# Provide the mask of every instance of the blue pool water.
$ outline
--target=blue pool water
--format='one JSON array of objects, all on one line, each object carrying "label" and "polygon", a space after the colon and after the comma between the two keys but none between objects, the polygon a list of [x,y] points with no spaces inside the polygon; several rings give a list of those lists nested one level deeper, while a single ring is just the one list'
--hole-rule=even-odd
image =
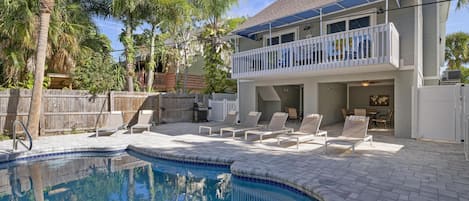
[{"label": "blue pool water", "polygon": [[17,162],[0,164],[0,201],[20,200],[55,201],[125,201],[129,200],[170,201],[242,201],[248,200],[263,201],[316,201],[293,189],[274,184],[234,176],[230,174],[228,166],[201,165],[149,158],[135,153],[131,152],[116,154],[112,156],[96,155],[65,155]]}]

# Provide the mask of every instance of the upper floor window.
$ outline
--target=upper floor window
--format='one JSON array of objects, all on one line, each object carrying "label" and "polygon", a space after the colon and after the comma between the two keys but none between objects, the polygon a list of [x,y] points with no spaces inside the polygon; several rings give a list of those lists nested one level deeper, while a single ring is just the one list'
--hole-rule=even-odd
[{"label": "upper floor window", "polygon": [[329,34],[337,33],[341,32],[346,31],[363,28],[368,27],[374,24],[375,22],[375,16],[373,15],[363,15],[363,16],[351,18],[345,18],[343,19],[326,22],[325,23],[326,33]]},{"label": "upper floor window", "polygon": [[293,29],[291,29],[279,32],[272,33],[272,37],[271,39],[269,38],[270,34],[265,34],[264,37],[265,38],[264,43],[265,41],[264,46],[266,46],[282,44],[295,41],[296,39],[297,41],[297,28]]}]

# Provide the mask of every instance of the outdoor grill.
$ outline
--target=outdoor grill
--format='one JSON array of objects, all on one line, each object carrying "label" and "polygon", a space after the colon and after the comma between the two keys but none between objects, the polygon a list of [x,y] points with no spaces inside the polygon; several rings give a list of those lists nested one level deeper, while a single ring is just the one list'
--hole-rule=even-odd
[{"label": "outdoor grill", "polygon": [[194,116],[193,121],[196,122],[207,122],[208,120],[207,118],[208,114],[208,110],[212,109],[211,108],[206,106],[204,103],[200,102],[196,102],[195,104],[194,102],[193,112],[194,110]]}]

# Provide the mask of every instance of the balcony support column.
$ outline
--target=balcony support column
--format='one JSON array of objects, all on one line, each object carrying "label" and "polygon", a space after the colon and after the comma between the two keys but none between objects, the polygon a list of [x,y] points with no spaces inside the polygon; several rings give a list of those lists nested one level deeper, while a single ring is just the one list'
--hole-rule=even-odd
[{"label": "balcony support column", "polygon": [[389,8],[389,0],[386,0],[385,3],[386,4],[385,9],[385,24],[388,24],[389,20],[388,12]]},{"label": "balcony support column", "polygon": [[320,13],[320,34],[322,37],[323,33],[323,15],[322,8],[319,9]]},{"label": "balcony support column", "polygon": [[269,44],[267,45],[272,46],[272,24],[273,23],[269,22]]}]

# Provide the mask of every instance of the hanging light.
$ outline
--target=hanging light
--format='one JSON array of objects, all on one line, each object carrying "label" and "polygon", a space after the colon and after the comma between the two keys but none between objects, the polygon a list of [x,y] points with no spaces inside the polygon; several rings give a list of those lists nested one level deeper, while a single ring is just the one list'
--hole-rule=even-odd
[{"label": "hanging light", "polygon": [[364,81],[360,84],[364,87],[368,87],[370,84],[370,82],[368,81]]}]

